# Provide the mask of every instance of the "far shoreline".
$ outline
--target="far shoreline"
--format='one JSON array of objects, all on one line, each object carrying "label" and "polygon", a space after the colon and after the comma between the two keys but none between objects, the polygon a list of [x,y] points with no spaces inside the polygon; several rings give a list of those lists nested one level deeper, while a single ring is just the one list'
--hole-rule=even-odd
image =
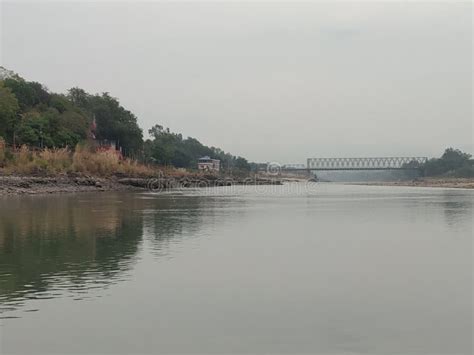
[{"label": "far shoreline", "polygon": [[377,186],[389,186],[412,187],[422,187],[445,188],[472,189],[474,189],[474,178],[422,178],[420,179],[409,180],[403,181],[385,181],[363,182],[351,182],[346,184],[356,185]]}]

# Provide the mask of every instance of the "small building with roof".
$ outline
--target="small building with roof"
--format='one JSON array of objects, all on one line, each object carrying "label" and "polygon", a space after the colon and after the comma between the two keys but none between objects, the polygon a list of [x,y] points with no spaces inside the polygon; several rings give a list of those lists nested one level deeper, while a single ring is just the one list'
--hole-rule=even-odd
[{"label": "small building with roof", "polygon": [[220,168],[220,160],[216,159],[213,159],[208,156],[204,156],[198,160],[198,170],[202,171],[206,171],[219,172]]}]

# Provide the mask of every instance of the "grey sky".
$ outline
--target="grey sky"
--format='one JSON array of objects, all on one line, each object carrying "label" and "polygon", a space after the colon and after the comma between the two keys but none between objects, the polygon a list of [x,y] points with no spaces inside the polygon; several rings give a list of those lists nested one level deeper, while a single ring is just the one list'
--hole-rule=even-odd
[{"label": "grey sky", "polygon": [[155,122],[253,161],[304,162],[308,156],[438,155],[449,145],[472,151],[472,3],[432,2],[326,2],[301,3],[287,2],[193,2],[96,2],[81,3],[34,2],[2,2],[1,64],[28,79],[43,82],[50,90],[64,92],[70,87],[79,86],[92,93],[108,91],[138,116],[139,122],[145,133]]}]

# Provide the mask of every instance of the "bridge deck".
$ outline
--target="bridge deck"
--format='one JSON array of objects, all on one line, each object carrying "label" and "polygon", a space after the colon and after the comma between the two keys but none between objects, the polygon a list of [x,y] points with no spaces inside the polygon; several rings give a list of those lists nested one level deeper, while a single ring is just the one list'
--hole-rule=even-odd
[{"label": "bridge deck", "polygon": [[307,166],[304,170],[320,170],[318,171],[327,170],[402,170],[417,169],[428,160],[426,157],[372,157],[368,158],[311,158],[307,159]]},{"label": "bridge deck", "polygon": [[373,168],[282,168],[281,170],[288,172],[295,171],[368,171],[373,170],[371,171],[392,170],[415,170],[419,168],[417,167],[399,167],[401,168],[390,167],[384,168],[380,167],[380,168],[375,167]]}]

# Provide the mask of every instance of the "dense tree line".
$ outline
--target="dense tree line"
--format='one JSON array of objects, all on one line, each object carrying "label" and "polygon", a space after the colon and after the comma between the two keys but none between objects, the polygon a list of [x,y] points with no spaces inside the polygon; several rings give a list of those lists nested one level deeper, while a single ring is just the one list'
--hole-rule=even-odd
[{"label": "dense tree line", "polygon": [[463,152],[457,149],[449,148],[448,147],[440,158],[431,159],[421,166],[422,171],[424,176],[441,176],[464,177],[474,177],[474,162],[471,158],[471,155]]},{"label": "dense tree line", "polygon": [[79,88],[73,88],[69,90],[68,98],[75,106],[79,108],[95,121],[96,127],[93,132],[97,140],[104,140],[115,141],[122,149],[125,155],[138,157],[141,154],[143,145],[143,137],[142,130],[138,125],[136,116],[131,112],[122,107],[117,99],[110,96],[108,92],[100,95],[92,95]]},{"label": "dense tree line", "polygon": [[43,88],[41,84],[20,79],[5,79],[0,85],[0,135],[9,144],[43,147],[55,147],[74,146],[80,141],[85,139],[89,125],[89,119],[79,108],[75,106],[63,95],[50,93]]},{"label": "dense tree line", "polygon": [[149,130],[151,138],[145,142],[145,154],[147,158],[161,165],[171,165],[177,167],[195,167],[198,159],[204,156],[208,156],[221,161],[221,167],[226,170],[245,171],[250,171],[250,165],[247,160],[241,157],[237,157],[225,152],[218,148],[205,146],[196,139],[191,137],[185,138],[180,134],[174,133],[160,125],[156,125]]},{"label": "dense tree line", "polygon": [[97,94],[90,94],[79,88],[71,88],[66,95],[51,93],[39,83],[27,81],[17,76],[0,80],[0,136],[7,144],[16,146],[25,145],[42,148],[55,148],[68,147],[72,149],[78,144],[88,139],[100,141],[115,141],[124,155],[152,163],[188,168],[196,168],[197,159],[207,155],[215,159],[220,159],[223,168],[249,172],[250,166],[246,159],[232,155],[214,147],[207,147],[194,138],[183,138],[181,134],[173,133],[157,124],[149,130],[151,138],[144,141],[142,130],[138,125],[137,118],[133,113],[121,106],[118,100],[107,93]]}]

